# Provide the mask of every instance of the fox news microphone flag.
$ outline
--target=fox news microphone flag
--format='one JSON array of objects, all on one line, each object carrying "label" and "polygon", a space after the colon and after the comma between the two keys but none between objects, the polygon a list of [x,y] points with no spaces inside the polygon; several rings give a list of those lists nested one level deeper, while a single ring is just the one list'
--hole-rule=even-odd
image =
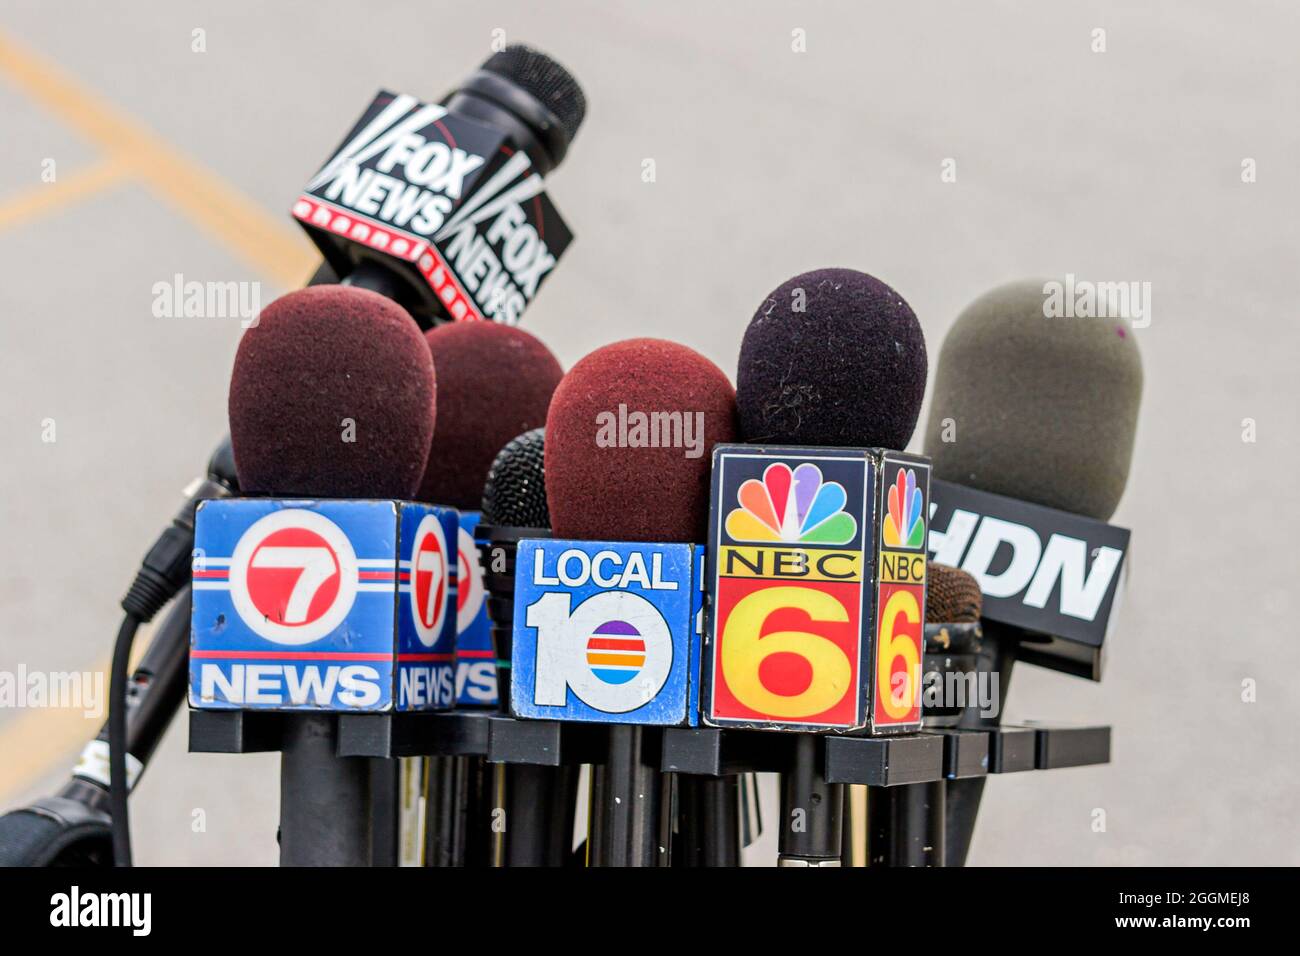
[{"label": "fox news microphone flag", "polygon": [[543,178],[563,157],[585,114],[585,96],[570,74],[545,54],[515,45],[495,55],[442,104],[427,103],[407,94],[379,91],[333,155],[307,185],[291,209],[338,276],[347,276],[363,261],[382,262],[400,278],[396,297],[415,314],[433,314],[460,321],[486,320],[515,325],[571,242],[572,234],[547,195]]}]

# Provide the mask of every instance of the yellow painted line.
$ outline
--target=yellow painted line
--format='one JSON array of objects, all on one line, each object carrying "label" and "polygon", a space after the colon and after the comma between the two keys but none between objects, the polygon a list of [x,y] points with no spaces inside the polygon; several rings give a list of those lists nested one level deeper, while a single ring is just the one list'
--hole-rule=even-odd
[{"label": "yellow painted line", "polygon": [[126,161],[150,190],[222,242],[232,254],[283,288],[300,287],[320,260],[306,236],[289,221],[287,214],[272,216],[213,173],[182,154],[101,97],[80,85],[57,65],[17,43],[11,36],[0,30],[0,72],[34,101],[46,108],[117,160]]},{"label": "yellow painted line", "polygon": [[[50,708],[24,711],[16,718],[8,721],[0,731],[0,752],[5,753],[3,777],[0,781],[0,813],[13,809],[11,802],[64,762],[69,775],[76,760],[77,748],[93,739],[107,717],[107,674],[104,675],[105,713],[99,717],[87,717],[80,708]],[[51,794],[36,794],[43,797]]]},{"label": "yellow painted line", "polygon": [[[65,201],[83,196],[117,178],[134,175],[156,195],[220,241],[238,259],[282,288],[300,288],[320,259],[305,236],[283,215],[269,214],[215,174],[191,160],[97,94],[85,88],[53,62],[28,49],[0,29],[0,72],[17,88],[105,152],[106,157],[83,174],[61,184]],[[0,731],[0,753],[5,755],[0,782],[0,811],[7,808],[7,802],[67,761],[69,770],[77,748],[96,734],[101,721],[84,717],[81,710],[48,709],[26,712],[5,722]],[[50,209],[59,186],[42,184],[51,190],[49,196],[24,195],[4,211],[11,223]],[[139,634],[136,648],[145,648],[151,635]],[[115,631],[116,622],[106,623],[106,642]]]},{"label": "yellow painted line", "polygon": [[35,184],[19,194],[0,203],[0,231],[31,220],[92,195],[123,180],[131,173],[129,165],[120,158],[114,157],[96,163],[89,167],[58,178],[54,181]]},{"label": "yellow painted line", "polygon": [[[6,756],[0,768],[0,814],[12,809],[11,802],[62,764],[70,776],[81,748],[98,734],[107,718],[110,659],[103,659],[88,670],[92,674],[102,674],[103,699],[99,702],[102,712],[99,716],[85,716],[85,708],[47,708],[27,710],[0,726],[0,753]],[[134,642],[128,668],[133,673],[152,640],[154,624],[141,628]]]}]

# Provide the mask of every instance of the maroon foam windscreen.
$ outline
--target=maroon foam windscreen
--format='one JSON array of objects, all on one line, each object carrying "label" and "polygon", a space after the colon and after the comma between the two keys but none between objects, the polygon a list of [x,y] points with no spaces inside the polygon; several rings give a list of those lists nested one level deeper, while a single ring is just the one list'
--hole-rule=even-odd
[{"label": "maroon foam windscreen", "polygon": [[423,501],[469,510],[480,507],[485,480],[497,454],[514,437],[545,424],[548,406],[564,371],[554,356],[537,338],[520,329],[490,322],[444,323],[425,334],[439,385],[438,417],[418,498]]},{"label": "maroon foam windscreen", "polygon": [[641,338],[610,344],[591,353],[575,365],[557,387],[548,416],[545,438],[546,491],[554,537],[571,539],[664,542],[703,542],[707,517],[712,448],[716,443],[736,440],[735,391],[723,372],[711,361],[686,346],[664,340]]},{"label": "maroon foam windscreen", "polygon": [[236,353],[228,401],[230,431],[240,489],[247,494],[293,496],[407,499],[415,493],[425,466],[435,421],[435,373],[424,338],[408,313],[392,301],[371,291],[325,284],[289,293],[262,309],[258,324],[245,331]]}]

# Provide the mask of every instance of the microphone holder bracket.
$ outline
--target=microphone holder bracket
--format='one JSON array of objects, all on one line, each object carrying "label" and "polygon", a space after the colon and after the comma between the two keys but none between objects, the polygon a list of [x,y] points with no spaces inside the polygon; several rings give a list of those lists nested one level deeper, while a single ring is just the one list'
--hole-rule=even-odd
[{"label": "microphone holder bracket", "polygon": [[[1107,726],[1071,726],[1027,723],[975,729],[935,728],[912,734],[874,737],[821,734],[820,756],[828,782],[887,787],[998,774],[1102,764],[1110,761],[1111,728]],[[606,755],[611,724],[523,720],[488,711],[457,710],[419,713],[339,713],[338,750],[339,757],[480,756],[494,763],[552,766],[601,763]],[[646,745],[654,749],[661,772],[717,777],[750,772],[783,772],[792,766],[796,734],[706,727],[646,727]],[[286,712],[217,711],[190,709],[189,748],[192,752],[234,753],[279,751],[283,744]]]}]

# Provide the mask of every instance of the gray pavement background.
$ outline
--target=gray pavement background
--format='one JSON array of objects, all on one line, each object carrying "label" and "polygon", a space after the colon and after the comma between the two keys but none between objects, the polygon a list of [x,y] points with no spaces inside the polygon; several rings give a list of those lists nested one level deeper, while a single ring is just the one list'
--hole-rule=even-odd
[{"label": "gray pavement background", "polygon": [[[1289,631],[1297,580],[1296,308],[1300,68],[1294,55],[1300,8],[1286,3],[437,3],[68,2],[4,0],[0,33],[42,55],[287,224],[287,206],[380,85],[437,98],[488,54],[494,28],[553,53],[577,74],[590,98],[589,118],[549,191],[579,237],[524,321],[569,365],[597,345],[636,334],[677,338],[732,372],[743,326],[768,290],[798,271],[829,264],[858,267],[886,279],[914,306],[934,352],[964,304],[1006,279],[1034,276],[1151,281],[1154,321],[1139,333],[1147,381],[1133,473],[1116,521],[1135,531],[1131,581],[1103,683],[1096,685],[1025,667],[1015,674],[1008,716],[1114,724],[1112,765],[991,780],[971,856],[972,864],[1300,864],[1296,801],[1297,645]],[[119,600],[140,555],[223,430],[226,383],[239,329],[233,320],[153,318],[151,285],[171,278],[264,281],[264,302],[282,291],[194,221],[131,180],[0,231],[0,543],[0,668],[83,669],[108,659]],[[141,863],[274,863],[275,758],[188,756],[179,720],[134,800]],[[0,202],[38,187],[42,158],[56,157],[61,177],[95,162],[100,150],[0,76]],[[0,802],[9,805],[57,783],[80,742],[40,730],[39,714],[0,711]],[[1258,161],[1258,183],[1240,182],[1244,157]],[[940,162],[957,159],[957,183],[940,182]],[[206,29],[207,53],[191,53],[192,29]],[[1106,29],[1107,52],[1090,52],[1093,28]],[[57,420],[57,442],[41,442],[42,419]],[[1241,702],[1243,678],[1257,681],[1257,703]],[[1242,442],[1242,419],[1257,421],[1258,441]],[[791,52],[794,29],[806,30],[807,53]],[[643,159],[655,159],[657,182],[641,182]]]}]

